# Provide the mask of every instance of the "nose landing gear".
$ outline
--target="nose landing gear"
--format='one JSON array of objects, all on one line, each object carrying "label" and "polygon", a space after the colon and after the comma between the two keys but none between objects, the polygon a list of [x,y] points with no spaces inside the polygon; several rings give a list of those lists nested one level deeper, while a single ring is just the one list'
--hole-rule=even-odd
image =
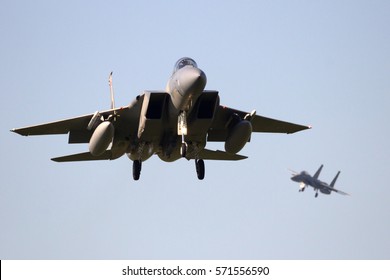
[{"label": "nose landing gear", "polygon": [[182,141],[180,149],[180,153],[181,157],[184,157],[182,158],[186,157],[188,148],[188,144],[184,141],[184,135],[182,135]]},{"label": "nose landing gear", "polygon": [[187,153],[188,146],[186,142],[185,141],[185,135],[187,135],[187,120],[186,113],[187,112],[183,111],[179,114],[178,118],[177,133],[177,134],[182,136],[182,141],[180,151],[181,157],[186,157]]}]

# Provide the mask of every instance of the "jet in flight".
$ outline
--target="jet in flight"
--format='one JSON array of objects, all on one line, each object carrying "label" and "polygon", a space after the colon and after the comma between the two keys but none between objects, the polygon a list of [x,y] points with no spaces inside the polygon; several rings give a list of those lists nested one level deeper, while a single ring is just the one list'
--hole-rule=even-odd
[{"label": "jet in flight", "polygon": [[[219,91],[205,89],[207,77],[192,58],[184,57],[176,62],[173,73],[169,79],[165,90],[159,91],[145,91],[134,99],[127,107],[115,107],[111,73],[109,77],[111,100],[111,109],[68,119],[10,130],[23,136],[57,134],[68,134],[68,144],[88,143],[89,151],[81,153],[53,158],[54,162],[62,162],[100,160],[114,160],[126,154],[133,163],[133,180],[139,180],[141,171],[142,163],[153,155],[157,155],[160,159],[166,162],[172,162],[182,158],[189,160],[194,160],[198,179],[202,180],[205,175],[205,167],[204,160],[241,160],[248,157],[237,154],[251,139],[252,132],[284,133],[291,134],[311,127],[255,115],[257,111],[245,112],[220,105]],[[224,142],[224,151],[218,150],[210,150],[205,148],[207,142]]]},{"label": "jet in flight", "polygon": [[315,176],[311,176],[308,172],[304,171],[303,171],[299,173],[293,172],[293,175],[290,180],[300,183],[300,185],[299,192],[303,192],[307,186],[309,186],[313,187],[316,193],[315,192],[315,197],[318,197],[318,191],[322,192],[321,193],[329,195],[332,191],[345,195],[350,195],[342,191],[335,189],[334,186],[338,177],[340,173],[340,171],[338,171],[338,172],[330,184],[330,185],[324,182],[319,180],[318,178],[323,167],[323,165],[321,165],[314,175]]}]

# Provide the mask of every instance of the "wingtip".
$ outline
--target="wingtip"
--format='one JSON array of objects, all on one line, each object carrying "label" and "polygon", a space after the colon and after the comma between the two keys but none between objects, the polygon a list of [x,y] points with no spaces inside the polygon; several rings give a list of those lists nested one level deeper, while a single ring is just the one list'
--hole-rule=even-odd
[{"label": "wingtip", "polygon": [[17,129],[14,128],[9,131],[17,134],[18,134],[22,136],[26,136],[28,135],[23,134]]},{"label": "wingtip", "polygon": [[286,134],[294,134],[294,133],[309,129],[313,128],[312,127],[311,125],[306,126],[304,125],[298,125],[298,127],[293,130],[287,131]]}]

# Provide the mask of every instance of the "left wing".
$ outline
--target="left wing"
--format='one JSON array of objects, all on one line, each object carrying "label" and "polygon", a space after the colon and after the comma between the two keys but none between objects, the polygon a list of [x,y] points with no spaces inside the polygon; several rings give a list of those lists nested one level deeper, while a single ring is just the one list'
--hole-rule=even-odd
[{"label": "left wing", "polygon": [[235,161],[245,159],[248,157],[246,156],[236,154],[232,154],[222,151],[218,150],[214,151],[213,150],[203,149],[203,151],[202,149],[196,157],[192,152],[191,154],[187,156],[187,159],[193,159],[197,158],[207,160],[220,160]]},{"label": "left wing", "polygon": [[[312,128],[309,126],[301,125],[274,119],[258,115],[254,115],[251,119],[252,128],[252,132],[279,133],[285,133],[289,134],[297,132],[303,130]],[[223,106],[219,106],[218,110],[217,110],[213,124],[208,134],[208,141],[225,141],[228,133],[227,126],[233,115],[238,115],[242,120],[251,113],[241,111]]]},{"label": "left wing", "polygon": [[347,193],[340,190],[339,190],[329,187],[328,189],[337,193],[344,195],[351,195]]},{"label": "left wing", "polygon": [[347,193],[340,190],[336,189],[331,186],[330,186],[326,183],[322,182],[319,187],[329,192],[328,194],[332,192],[333,191],[340,194],[345,195],[351,195]]}]

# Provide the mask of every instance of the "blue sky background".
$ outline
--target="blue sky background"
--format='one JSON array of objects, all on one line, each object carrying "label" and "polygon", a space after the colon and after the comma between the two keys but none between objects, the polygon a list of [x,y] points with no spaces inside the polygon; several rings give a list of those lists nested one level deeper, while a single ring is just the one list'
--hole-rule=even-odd
[{"label": "blue sky background", "polygon": [[[389,119],[390,113],[390,1],[138,1],[2,1],[0,12],[0,78],[2,106],[1,128],[0,241],[0,259],[390,259]],[[256,134],[240,153],[250,158],[239,162],[206,162],[206,177],[204,181],[197,180],[193,161],[180,160],[173,163],[165,163],[154,157],[144,162],[140,182],[132,181],[131,162],[125,156],[115,161],[61,164],[49,160],[53,157],[86,151],[88,145],[67,145],[67,136],[21,137],[8,131],[13,128],[77,116],[108,108],[110,103],[107,80],[109,72],[113,71],[117,106],[126,105],[145,89],[164,89],[176,60],[184,55],[195,59],[208,77],[207,89],[220,90],[221,104],[243,110],[256,109],[258,114],[313,126],[312,130],[290,135]],[[330,183],[338,169],[342,171],[336,186],[353,195],[348,197],[335,194],[315,198],[311,188],[299,194],[297,184],[290,181],[288,168],[299,171],[305,169],[313,174],[321,164],[325,165],[320,178]],[[223,149],[223,142],[207,146]]]}]

